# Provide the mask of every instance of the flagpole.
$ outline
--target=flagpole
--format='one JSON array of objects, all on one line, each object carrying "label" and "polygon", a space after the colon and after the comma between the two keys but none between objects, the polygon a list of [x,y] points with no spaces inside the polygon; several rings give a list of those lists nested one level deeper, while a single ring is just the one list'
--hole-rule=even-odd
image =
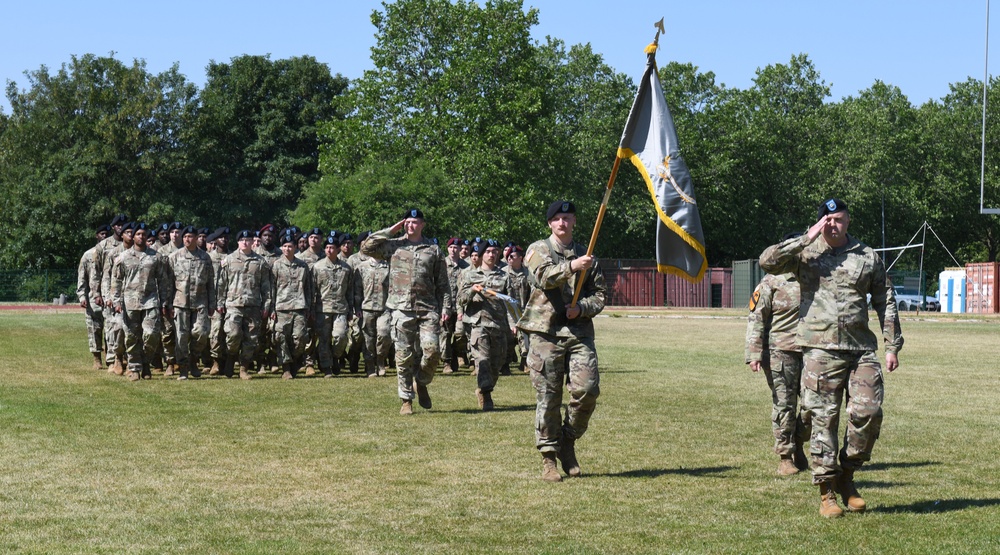
[{"label": "flagpole", "polygon": [[[591,256],[595,247],[598,234],[604,218],[612,189],[620,166],[621,158],[616,155],[612,170],[607,185],[606,189],[598,214],[588,247],[586,255]],[[573,298],[569,308],[576,307],[588,269],[582,269],[576,284]]]},{"label": "flagpole", "polygon": [[[620,165],[621,157],[616,155],[611,173],[595,224],[588,247],[586,255],[591,257],[596,244],[597,237],[605,215],[610,196]],[[575,308],[577,304],[587,273],[587,269],[582,269],[576,284],[574,294],[572,301],[569,308]],[[654,25],[657,29],[653,42],[646,49],[647,54],[656,50],[660,34],[665,32],[664,27],[664,19],[663,18]]]}]

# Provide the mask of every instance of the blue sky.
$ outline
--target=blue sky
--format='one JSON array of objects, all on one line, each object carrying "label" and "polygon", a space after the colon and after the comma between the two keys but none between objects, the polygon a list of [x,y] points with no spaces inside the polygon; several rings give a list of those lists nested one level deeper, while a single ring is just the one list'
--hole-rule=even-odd
[{"label": "blue sky", "polygon": [[[665,16],[667,29],[657,58],[661,66],[668,61],[691,62],[730,87],[749,88],[758,67],[787,62],[793,54],[807,53],[826,82],[832,85],[833,99],[855,95],[879,79],[897,87],[916,105],[949,94],[948,85],[971,77],[983,79],[986,1],[932,2],[922,0],[760,1],[701,0],[688,2],[640,0],[621,2],[534,0],[524,4],[540,9],[540,24],[533,30],[537,39],[550,35],[571,44],[589,42],[613,68],[638,80],[644,65],[643,47],[654,37],[653,22]],[[369,16],[381,1],[203,1],[144,2],[132,0],[46,1],[35,2],[7,2],[0,10],[0,81],[14,80],[25,88],[24,72],[45,65],[53,72],[72,55],[114,53],[119,60],[146,59],[148,71],[158,73],[176,62],[188,79],[202,86],[208,61],[225,61],[242,54],[270,54],[275,59],[308,54],[329,65],[331,71],[354,79],[370,68],[369,49],[375,42]],[[9,114],[5,94],[0,105]]]}]

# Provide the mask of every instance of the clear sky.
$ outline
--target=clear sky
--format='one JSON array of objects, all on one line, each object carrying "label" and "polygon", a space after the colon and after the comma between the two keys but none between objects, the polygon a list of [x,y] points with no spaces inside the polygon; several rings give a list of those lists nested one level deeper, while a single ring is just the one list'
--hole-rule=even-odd
[{"label": "clear sky", "polygon": [[[583,0],[528,0],[525,5],[540,9],[540,23],[533,31],[539,40],[548,34],[569,44],[588,43],[615,69],[638,79],[645,63],[642,50],[655,34],[653,23],[665,16],[667,29],[657,59],[661,66],[669,61],[690,62],[730,87],[749,88],[758,67],[787,62],[795,54],[806,53],[832,89],[833,99],[856,95],[879,79],[897,87],[916,105],[947,95],[950,83],[983,78],[987,1],[863,0],[818,1],[814,0],[635,0],[618,2]],[[382,3],[369,0],[307,1],[216,0],[156,2],[110,0],[5,2],[0,7],[0,81],[15,80],[22,89],[28,83],[22,73],[44,65],[54,72],[73,55],[114,53],[119,60],[146,59],[148,71],[155,74],[179,62],[180,71],[201,88],[205,78],[204,67],[212,60],[222,62],[243,54],[271,54],[273,59],[310,54],[347,78],[357,78],[370,66],[369,50],[375,40],[369,14]],[[5,95],[0,95],[3,112],[11,111]],[[989,69],[1000,64],[1000,51]],[[1000,19],[1000,10],[994,10],[993,19]]]}]

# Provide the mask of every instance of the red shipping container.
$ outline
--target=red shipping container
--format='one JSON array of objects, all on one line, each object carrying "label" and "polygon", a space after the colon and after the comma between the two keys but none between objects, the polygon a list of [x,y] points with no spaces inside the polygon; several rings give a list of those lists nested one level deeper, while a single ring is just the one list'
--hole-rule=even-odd
[{"label": "red shipping container", "polygon": [[989,314],[1000,313],[1000,294],[998,276],[1000,272],[1000,263],[995,262],[966,264],[966,313]]}]

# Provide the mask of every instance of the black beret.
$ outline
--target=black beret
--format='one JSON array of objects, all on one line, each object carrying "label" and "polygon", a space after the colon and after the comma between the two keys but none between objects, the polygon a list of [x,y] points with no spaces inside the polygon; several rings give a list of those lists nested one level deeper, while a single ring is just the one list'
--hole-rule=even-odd
[{"label": "black beret", "polygon": [[291,231],[293,234],[298,235],[302,232],[301,231],[298,227],[293,225],[293,226],[288,227],[287,230]]},{"label": "black beret", "polygon": [[503,246],[506,248],[511,248],[517,245],[516,244],[514,241],[509,241]]},{"label": "black beret", "polygon": [[150,228],[148,224],[144,222],[136,222],[138,223],[134,223],[133,228],[134,232],[141,231],[139,230],[146,231],[150,231]]},{"label": "black beret", "polygon": [[477,244],[483,242],[483,240],[482,238],[477,236],[472,241],[473,244]]},{"label": "black beret", "polygon": [[486,250],[486,246],[484,243],[476,242],[477,243],[473,243],[471,248],[472,252],[476,253],[480,253]]},{"label": "black beret", "polygon": [[439,239],[436,237],[432,238],[431,239],[432,243],[436,245],[439,245]]},{"label": "black beret", "polygon": [[122,231],[123,232],[126,230],[132,230],[135,228],[136,222],[128,222],[123,224]]},{"label": "black beret", "polygon": [[371,235],[371,231],[364,231],[358,234],[357,241],[358,243],[362,243],[365,240]]},{"label": "black beret", "polygon": [[315,227],[311,229],[307,235],[309,236],[316,235],[322,236],[323,234],[322,230],[317,227]]},{"label": "black beret", "polygon": [[500,244],[497,240],[491,239],[487,239],[485,242],[486,249],[491,247],[496,248],[500,248]]},{"label": "black beret", "polygon": [[161,232],[165,233],[169,231],[169,225],[171,224],[166,223],[162,223],[157,229],[157,233]]},{"label": "black beret", "polygon": [[325,238],[324,245],[339,247],[340,243],[339,238],[335,235],[330,235]]},{"label": "black beret", "polygon": [[291,243],[295,244],[298,240],[298,235],[288,230],[287,232],[281,235],[279,244]]},{"label": "black beret", "polygon": [[171,223],[170,222],[168,229],[169,230],[177,229],[180,230],[184,228],[184,226],[181,222],[175,221]]},{"label": "black beret", "polygon": [[128,217],[124,214],[119,214],[114,217],[108,225],[112,227],[116,225],[123,225],[127,223]]},{"label": "black beret", "polygon": [[411,208],[404,212],[403,219],[415,218],[424,219],[424,216],[421,210],[415,208]]},{"label": "black beret", "polygon": [[206,237],[206,241],[210,242],[215,240],[225,235],[229,235],[230,229],[227,227],[220,227]]},{"label": "black beret", "polygon": [[190,225],[188,225],[182,229],[182,235],[187,235],[189,234],[194,235],[198,235],[198,231],[194,226]]},{"label": "black beret", "polygon": [[818,209],[818,214],[817,219],[824,217],[826,215],[849,210],[845,202],[839,199],[832,198],[821,203]]},{"label": "black beret", "polygon": [[349,232],[345,232],[338,235],[338,238],[341,243],[341,244],[348,241],[352,241],[352,236]]},{"label": "black beret", "polygon": [[552,219],[559,214],[566,213],[575,214],[576,210],[575,205],[571,202],[563,200],[558,200],[549,205],[546,214],[546,222]]},{"label": "black beret", "polygon": [[110,226],[106,224],[101,224],[103,225],[98,226],[95,232],[96,233],[98,234],[102,232],[109,232],[111,231]]},{"label": "black beret", "polygon": [[248,239],[252,239],[254,237],[253,233],[249,230],[244,229],[240,231],[237,235],[237,240],[244,239],[244,238]]},{"label": "black beret", "polygon": [[210,228],[206,227],[202,227],[197,230],[199,236],[200,235],[206,235],[206,236],[211,232]]},{"label": "black beret", "polygon": [[471,241],[467,239],[464,239],[460,241],[463,246],[469,246],[473,243]]}]

